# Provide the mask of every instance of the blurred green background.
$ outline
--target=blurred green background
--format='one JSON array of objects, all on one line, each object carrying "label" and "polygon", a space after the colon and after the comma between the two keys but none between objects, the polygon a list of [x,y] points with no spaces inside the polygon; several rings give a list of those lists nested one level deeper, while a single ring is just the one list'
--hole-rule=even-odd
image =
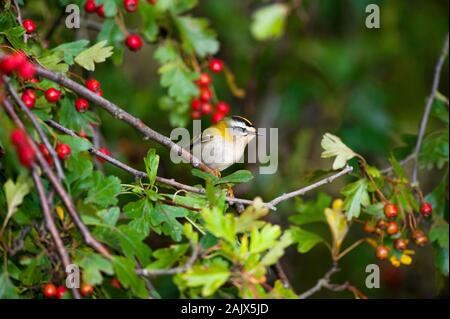
[{"label": "blurred green background", "polygon": [[[192,14],[207,17],[218,34],[221,45],[219,55],[234,72],[237,84],[248,92],[244,99],[233,98],[222,76],[214,76],[215,88],[220,98],[231,103],[232,113],[245,116],[254,122],[257,127],[279,127],[279,165],[277,173],[272,175],[258,175],[257,165],[248,166],[257,176],[252,182],[238,189],[236,193],[250,199],[258,195],[266,200],[306,184],[308,174],[317,169],[329,169],[331,162],[320,159],[320,139],[326,131],[341,137],[345,143],[368,159],[370,163],[382,168],[388,164],[387,159],[395,147],[405,146],[404,135],[417,133],[426,98],[430,91],[434,67],[448,29],[448,1],[376,1],[354,0],[292,1],[287,3],[300,5],[288,17],[285,33],[280,39],[266,42],[255,41],[250,32],[252,13],[266,1],[232,0],[211,1],[202,0]],[[147,45],[139,53],[125,53],[123,66],[114,66],[111,61],[100,65],[94,76],[101,81],[105,96],[140,118],[151,127],[168,136],[171,129],[167,113],[159,108],[158,100],[166,91],[159,86],[158,66],[153,57],[154,47]],[[342,272],[334,276],[335,282],[349,281],[369,296],[392,298],[448,296],[448,281],[436,278],[431,247],[419,249],[412,265],[394,269],[388,262],[382,263],[382,288],[369,290],[364,285],[366,264],[376,262],[371,248],[364,244],[344,258],[341,264]],[[104,140],[114,155],[136,167],[143,168],[142,160],[149,147],[156,147],[161,157],[159,175],[174,178],[187,183],[196,183],[186,165],[174,165],[170,162],[167,150],[149,141],[143,141],[139,134],[124,123],[112,119],[108,113],[100,112]],[[322,245],[305,255],[298,254],[293,246],[281,262],[298,293],[310,288],[329,268],[331,263],[327,249]],[[365,8],[368,3],[377,3],[381,10],[381,29],[367,29],[365,25]],[[286,226],[288,216],[294,212],[295,201],[283,204],[270,218]],[[439,181],[435,172],[428,172],[420,178],[426,193],[434,188]],[[339,190],[346,181],[342,180],[320,190],[339,198]],[[448,61],[442,75],[441,92],[448,97]],[[334,293],[322,291],[314,297],[351,297],[350,293]],[[362,236],[361,227],[355,225],[346,243]],[[107,165],[106,169],[121,177],[124,182],[132,178]],[[127,18],[127,28],[138,27],[140,21]],[[312,192],[305,199],[317,197],[317,192]],[[92,31],[90,38],[95,39],[96,33]],[[431,121],[429,129],[438,124]]]}]

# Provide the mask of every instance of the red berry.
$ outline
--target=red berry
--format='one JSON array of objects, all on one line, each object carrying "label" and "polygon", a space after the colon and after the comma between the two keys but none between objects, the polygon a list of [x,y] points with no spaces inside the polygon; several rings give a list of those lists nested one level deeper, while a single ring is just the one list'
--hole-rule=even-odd
[{"label": "red berry", "polygon": [[121,289],[122,287],[119,280],[115,277],[111,279],[111,285],[117,289]]},{"label": "red berry", "polygon": [[104,18],[105,16],[104,5],[102,4],[96,8],[96,12],[98,16]]},{"label": "red berry", "polygon": [[207,73],[201,73],[199,77],[196,81],[196,83],[200,86],[208,86],[212,83],[212,79],[210,75]]},{"label": "red berry", "polygon": [[126,39],[126,45],[130,50],[135,52],[139,50],[140,50],[143,44],[142,40],[139,35],[134,34],[130,34]]},{"label": "red berry", "polygon": [[193,99],[191,102],[191,108],[193,111],[197,111],[201,110],[202,106],[202,102],[198,99]]},{"label": "red berry", "polygon": [[377,227],[381,229],[385,229],[388,225],[388,221],[387,223],[386,221],[381,219],[381,221],[380,219],[377,223]]},{"label": "red berry", "polygon": [[65,144],[58,144],[56,148],[56,151],[59,158],[63,160],[67,159],[70,155],[71,153],[71,149],[69,145]]},{"label": "red berry", "polygon": [[229,113],[230,109],[229,103],[223,102],[222,101],[217,103],[216,108],[217,112],[221,113],[225,115]]},{"label": "red berry", "polygon": [[427,244],[428,240],[427,236],[421,231],[419,230],[417,230],[413,232],[412,236],[416,244],[416,245],[421,246],[425,246],[423,245]]},{"label": "red berry", "polygon": [[[98,151],[103,154],[109,156],[111,155],[111,152],[106,148],[99,148]],[[99,156],[97,156],[97,160],[101,163],[103,163],[107,161],[103,158]]]},{"label": "red berry", "polygon": [[374,226],[374,225],[371,224],[370,221],[366,221],[364,225],[364,231],[368,233],[374,233],[376,230]]},{"label": "red berry", "polygon": [[36,84],[40,82],[40,80],[36,78],[34,78],[34,77],[30,79],[29,82],[34,83]]},{"label": "red berry", "polygon": [[25,19],[24,21],[23,19],[23,26],[27,33],[30,34],[34,32],[36,28],[36,26],[33,20],[29,19]]},{"label": "red berry", "polygon": [[89,107],[89,104],[87,100],[83,98],[78,98],[75,102],[75,106],[78,112],[83,113],[87,111]]},{"label": "red berry", "polygon": [[30,96],[26,94],[22,94],[21,99],[22,101],[28,109],[30,109],[34,108],[36,99],[34,99]]},{"label": "red berry", "polygon": [[209,67],[212,72],[217,73],[221,72],[223,70],[224,64],[222,60],[215,58],[213,58],[209,63]]},{"label": "red berry", "polygon": [[218,122],[224,118],[224,114],[219,112],[215,112],[212,116],[211,120],[212,120],[213,123],[217,123]]},{"label": "red berry", "polygon": [[28,145],[28,140],[27,136],[23,130],[18,128],[17,128],[13,130],[10,136],[10,137],[12,144],[16,146],[17,147],[21,147],[27,145]]},{"label": "red berry", "polygon": [[39,148],[43,156],[46,157],[50,156],[49,150],[47,148],[44,143],[41,143],[39,146]]},{"label": "red berry", "polygon": [[200,119],[202,115],[201,111],[197,110],[193,110],[191,113],[192,120],[193,119]]},{"label": "red berry", "polygon": [[212,111],[212,105],[209,103],[204,103],[202,104],[201,113],[205,115],[206,115],[211,113]]},{"label": "red berry", "polygon": [[209,88],[205,87],[202,87],[200,90],[200,98],[201,100],[206,102],[210,100],[212,97],[212,92]]},{"label": "red berry", "polygon": [[380,260],[384,260],[388,258],[389,254],[389,251],[387,247],[385,246],[377,246],[376,249],[375,253],[377,258]]},{"label": "red berry", "polygon": [[88,79],[86,82],[86,87],[93,92],[95,92],[99,91],[101,86],[100,82],[95,79]]},{"label": "red berry", "polygon": [[56,298],[61,299],[67,291],[67,288],[64,286],[58,286],[56,290]]},{"label": "red berry", "polygon": [[423,203],[420,208],[420,212],[424,217],[428,217],[432,214],[433,208],[432,210],[432,205],[430,203],[426,202],[427,203]]},{"label": "red berry", "polygon": [[138,4],[138,0],[124,0],[124,6],[126,11],[130,13],[135,12],[137,8]]},{"label": "red berry", "polygon": [[24,166],[30,168],[34,162],[36,158],[36,155],[34,149],[33,149],[29,146],[18,147],[18,154],[20,163]]},{"label": "red berry", "polygon": [[96,11],[97,7],[94,0],[87,0],[85,4],[84,8],[87,13],[94,13]]},{"label": "red berry", "polygon": [[396,234],[397,232],[398,234],[399,229],[398,225],[395,221],[391,221],[388,225],[386,229],[387,234],[392,235]]},{"label": "red berry", "polygon": [[27,95],[31,97],[34,100],[36,100],[37,96],[36,98],[36,94],[34,90],[30,88],[28,88],[24,90],[23,95]]},{"label": "red berry", "polygon": [[384,207],[384,213],[387,218],[393,218],[397,217],[398,213],[398,209],[396,205],[395,204],[387,203]]},{"label": "red berry", "polygon": [[88,284],[84,283],[80,288],[81,295],[84,297],[85,297],[92,294],[93,292],[93,286],[92,286]]},{"label": "red berry", "polygon": [[45,96],[46,100],[50,103],[54,103],[58,102],[61,96],[61,92],[58,90],[54,88],[50,88],[45,91]]},{"label": "red berry", "polygon": [[95,93],[98,95],[102,97],[103,95],[103,91],[104,90],[100,89]]},{"label": "red berry", "polygon": [[407,247],[407,242],[406,240],[402,238],[399,238],[394,241],[394,245],[395,249],[399,250],[401,251],[406,249]]},{"label": "red berry", "polygon": [[18,72],[18,76],[26,80],[29,79],[33,78],[33,77],[36,73],[36,68],[34,64],[30,62],[26,61],[26,62],[19,66]]},{"label": "red berry", "polygon": [[57,290],[56,286],[54,284],[48,283],[43,288],[43,293],[44,297],[48,298],[52,298],[56,296]]},{"label": "red berry", "polygon": [[0,64],[0,71],[8,75],[18,68],[24,63],[27,61],[26,55],[21,52],[19,52],[12,55],[8,55],[1,59]]}]

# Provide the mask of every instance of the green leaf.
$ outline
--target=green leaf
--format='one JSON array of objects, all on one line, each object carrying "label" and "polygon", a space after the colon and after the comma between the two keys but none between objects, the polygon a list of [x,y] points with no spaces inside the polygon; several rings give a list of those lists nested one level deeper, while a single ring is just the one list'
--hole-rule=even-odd
[{"label": "green leaf", "polygon": [[324,239],[318,235],[312,232],[304,230],[299,227],[293,226],[295,227],[291,227],[290,231],[292,238],[293,241],[298,244],[297,249],[300,253],[306,253],[318,244],[325,241],[324,240]]},{"label": "green leaf", "polygon": [[213,55],[218,52],[219,47],[219,43],[216,39],[216,33],[208,27],[209,22],[205,19],[195,18],[187,16],[182,17],[176,17],[175,22],[181,35],[183,46],[186,51],[193,53],[193,50],[199,57],[204,57],[208,55]]},{"label": "green leaf", "polygon": [[213,184],[216,184],[214,185],[230,183],[234,184],[239,183],[244,183],[249,181],[253,179],[254,178],[251,172],[247,170],[239,170],[227,176],[221,178]]},{"label": "green leaf", "polygon": [[152,256],[157,259],[145,267],[147,269],[163,269],[172,267],[186,252],[189,248],[189,244],[182,244],[178,245],[172,245],[168,248],[164,248],[154,251]]},{"label": "green leaf", "polygon": [[169,62],[178,60],[179,59],[179,55],[178,53],[174,42],[169,40],[167,40],[161,44],[155,51],[154,56],[157,61],[161,64],[164,64]]},{"label": "green leaf", "polygon": [[74,154],[68,158],[65,162],[67,168],[70,173],[66,175],[66,180],[69,184],[77,180],[82,180],[86,178],[92,174],[93,170],[93,165],[89,155],[81,153],[77,153],[79,154]]},{"label": "green leaf", "polygon": [[251,26],[251,32],[254,37],[258,40],[262,41],[263,40],[274,39],[278,38],[283,34],[287,16],[289,12],[289,8],[286,4],[278,3],[268,5],[260,8],[256,11],[253,16],[253,20]]},{"label": "green leaf", "polygon": [[91,124],[98,124],[99,122],[94,113],[90,112],[81,113],[77,111],[72,100],[66,97],[65,97],[60,100],[61,107],[59,111],[59,120],[62,125],[76,132],[84,131],[88,136],[92,136],[92,129]]},{"label": "green leaf", "polygon": [[8,40],[14,48],[19,49],[21,49],[25,47],[23,39],[23,35],[25,34],[25,29],[21,26],[15,26],[17,27],[13,27],[6,30],[1,30],[0,33],[1,34],[5,35]]},{"label": "green leaf", "polygon": [[122,43],[125,38],[124,34],[122,32],[116,23],[115,19],[105,19],[102,25],[101,31],[99,33],[97,37],[97,41],[99,42],[103,41],[107,41],[108,44],[111,44]]},{"label": "green leaf", "polygon": [[233,215],[229,213],[225,214],[217,207],[215,206],[211,208],[204,208],[202,211],[202,215],[204,219],[206,229],[210,232],[215,236],[227,240],[229,243],[234,244],[236,239],[236,225],[235,220]]},{"label": "green leaf", "polygon": [[150,232],[151,224],[151,217],[154,213],[154,208],[151,202],[147,198],[143,198],[135,202],[130,202],[126,204],[123,208],[124,214],[133,220],[128,223],[128,226],[132,228],[137,232],[144,238],[148,236]]},{"label": "green leaf", "polygon": [[13,284],[8,275],[5,271],[0,276],[0,299],[14,299],[19,298],[18,294],[17,293],[17,289]]},{"label": "green leaf", "polygon": [[153,6],[151,5],[141,5],[137,8],[140,13],[142,18],[142,33],[147,40],[152,42],[156,40],[158,35],[159,29],[158,25],[156,22],[155,14],[155,10]]},{"label": "green leaf", "polygon": [[206,181],[207,180],[211,180],[215,185],[218,181],[219,183],[219,178],[209,173],[202,171],[198,169],[192,169],[191,171],[193,176],[199,177],[200,178]]},{"label": "green leaf", "polygon": [[81,152],[89,150],[92,146],[91,142],[85,138],[66,135],[57,135],[58,137],[58,141],[61,143],[67,144],[70,146],[72,155],[76,155]]},{"label": "green leaf", "polygon": [[85,203],[91,203],[96,204],[101,207],[106,207],[110,205],[115,205],[118,201],[117,196],[121,190],[121,184],[120,179],[114,176],[105,177],[100,171],[96,171],[91,175],[90,179],[83,184],[83,189],[89,190],[85,199]]},{"label": "green leaf", "polygon": [[273,225],[267,224],[259,231],[256,227],[251,231],[250,249],[250,253],[259,253],[270,248],[275,244],[277,239],[281,233],[281,228],[277,225]]},{"label": "green leaf", "polygon": [[75,62],[82,67],[89,71],[95,71],[95,63],[100,63],[105,61],[109,57],[113,54],[113,46],[106,46],[107,41],[101,41],[87,49],[78,54],[75,58]]},{"label": "green leaf", "polygon": [[199,94],[198,89],[194,82],[197,77],[195,73],[188,69],[186,65],[182,61],[179,60],[167,63],[160,67],[158,71],[161,75],[161,85],[166,88],[168,88],[168,94],[172,97],[177,101],[181,103],[185,102],[186,103]]},{"label": "green leaf", "polygon": [[159,155],[157,155],[155,150],[154,149],[150,149],[147,154],[147,155],[144,159],[144,161],[148,177],[149,177],[149,184],[152,185],[155,183],[159,162]]},{"label": "green leaf", "polygon": [[429,170],[434,168],[441,169],[448,165],[449,159],[449,132],[448,127],[441,131],[434,132],[433,134],[427,135],[424,139],[423,143],[420,150],[419,159],[421,166]]},{"label": "green leaf", "polygon": [[360,214],[361,206],[368,206],[370,203],[370,198],[368,192],[368,181],[365,179],[361,179],[357,181],[348,185],[342,189],[341,193],[346,196],[344,204],[344,207],[346,211],[348,220],[352,219],[353,217],[357,218]]},{"label": "green leaf", "polygon": [[171,236],[174,241],[180,241],[182,236],[183,228],[180,222],[178,222],[177,218],[185,217],[189,215],[189,210],[185,209],[185,208],[158,203],[152,213],[151,217],[152,227],[159,226],[164,234]]},{"label": "green leaf", "polygon": [[216,290],[226,282],[230,275],[228,268],[222,263],[217,262],[210,265],[197,265],[188,270],[182,277],[187,283],[187,287],[202,287],[202,295],[205,297],[211,296]]},{"label": "green leaf", "polygon": [[289,217],[289,219],[291,222],[301,226],[305,224],[317,222],[324,222],[325,220],[324,210],[331,205],[331,197],[323,193],[319,193],[315,201],[311,200],[306,201],[300,198],[296,204],[296,210],[298,213]]},{"label": "green leaf", "polygon": [[74,62],[74,57],[76,56],[84,50],[89,43],[89,40],[83,39],[81,40],[64,43],[52,49],[53,52],[62,52],[63,54],[63,59],[67,64],[72,65]]},{"label": "green leaf", "polygon": [[449,226],[447,222],[443,221],[441,221],[441,222],[433,224],[430,230],[429,236],[430,240],[430,242],[436,242],[440,247],[448,249],[449,247]]},{"label": "green leaf", "polygon": [[169,11],[176,15],[183,13],[188,10],[191,9],[197,5],[198,1],[199,0],[165,0],[163,1],[159,1],[154,5],[157,11]]},{"label": "green leaf", "polygon": [[17,179],[15,184],[11,179],[7,180],[3,186],[6,199],[7,206],[8,208],[6,214],[0,233],[2,233],[8,222],[12,216],[16,213],[17,209],[22,203],[25,197],[30,193],[31,189],[31,180],[25,175],[20,175]]},{"label": "green leaf", "polygon": [[261,261],[261,264],[268,266],[275,264],[284,253],[285,249],[294,242],[291,232],[290,230],[284,232],[279,241],[276,242],[264,256]]},{"label": "green leaf", "polygon": [[141,298],[147,298],[148,294],[146,289],[145,282],[135,273],[136,265],[133,260],[122,257],[114,256],[112,260],[114,270],[121,284],[125,288],[131,288],[132,292],[137,296]]},{"label": "green leaf", "polygon": [[389,163],[390,162],[395,173],[400,179],[404,179],[405,178],[405,174],[403,166],[399,163],[395,156],[392,154],[389,159]]},{"label": "green leaf", "polygon": [[324,150],[321,155],[322,158],[336,157],[334,161],[332,166],[333,170],[337,170],[344,167],[346,165],[347,161],[358,155],[355,153],[342,142],[340,138],[336,136],[329,133],[327,133],[322,137],[321,145]]},{"label": "green leaf", "polygon": [[117,15],[117,6],[115,0],[96,0],[96,4],[99,5],[103,4],[104,6],[105,17],[113,17]]},{"label": "green leaf", "polygon": [[102,272],[108,275],[113,275],[113,268],[111,263],[112,262],[98,254],[90,252],[81,252],[81,255],[76,261],[83,270],[82,273],[83,281],[92,285],[98,285],[102,283],[103,279]]},{"label": "green leaf", "polygon": [[118,236],[118,239],[124,255],[133,260],[135,256],[138,258],[142,265],[148,264],[151,252],[149,246],[142,242],[143,238],[140,233],[139,233],[128,225],[122,225],[115,229]]},{"label": "green leaf", "polygon": [[120,214],[120,209],[117,207],[109,207],[111,208],[101,210],[97,212],[97,215],[102,219],[103,223],[107,224],[108,225],[115,226],[119,218]]},{"label": "green leaf", "polygon": [[62,51],[57,51],[50,54],[48,54],[43,56],[38,59],[39,63],[46,68],[57,72],[66,72],[70,69],[69,68],[68,64],[64,63],[63,63],[65,55],[66,54]]},{"label": "green leaf", "polygon": [[448,248],[436,247],[438,245],[434,245],[436,265],[439,270],[443,275],[447,277],[449,274],[449,250]]}]

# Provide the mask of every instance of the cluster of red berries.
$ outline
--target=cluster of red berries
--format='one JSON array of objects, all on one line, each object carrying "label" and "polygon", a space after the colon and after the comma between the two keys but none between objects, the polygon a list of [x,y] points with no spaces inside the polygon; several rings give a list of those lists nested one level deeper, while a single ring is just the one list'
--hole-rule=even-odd
[{"label": "cluster of red berries", "polygon": [[[208,72],[202,72],[199,77],[195,82],[199,89],[199,96],[191,101],[191,117],[194,119],[200,119],[203,115],[207,115],[213,113],[213,106],[211,102],[213,95],[210,85],[212,84],[212,78]],[[216,123],[223,119],[230,111],[230,107],[228,103],[220,101],[215,105],[215,111],[211,117],[211,122]],[[222,60],[215,58],[210,61],[209,66],[210,70],[215,73],[219,73],[223,70],[224,64]]]},{"label": "cluster of red berries", "polygon": [[104,5],[102,4],[98,6],[96,5],[95,0],[87,0],[85,4],[84,8],[87,13],[96,13],[99,17],[104,18],[105,16]]},{"label": "cluster of red berries", "polygon": [[34,21],[30,19],[26,19],[24,20],[23,21],[23,26],[26,32],[26,33],[31,34],[35,31],[36,27],[36,25]]},{"label": "cluster of red berries", "polygon": [[[42,294],[43,293],[44,298],[54,298],[61,299],[67,291],[66,287],[61,285],[57,286],[52,283],[48,283],[43,286]],[[83,283],[80,288],[80,292],[83,297],[86,297],[93,294],[94,289],[93,286],[85,283]]]},{"label": "cluster of red berries", "polygon": [[[401,237],[401,231],[398,223],[394,220],[398,215],[398,207],[392,203],[385,203],[383,211],[386,219],[379,219],[375,227],[368,222],[365,223],[364,230],[369,233],[375,233],[382,236],[386,234],[395,238],[393,246],[396,250],[401,251],[406,250],[409,240]],[[411,235],[412,239],[417,246],[423,246],[428,243],[428,239],[424,232],[414,228]],[[389,256],[389,248],[383,244],[376,247],[375,252],[376,257],[380,260],[386,260]],[[432,205],[425,201],[420,208],[420,214],[427,219],[432,213]]]},{"label": "cluster of red berries", "polygon": [[21,129],[17,128],[12,131],[10,138],[12,143],[15,147],[18,154],[19,160],[22,165],[28,168],[31,168],[36,159],[36,154],[26,133]]},{"label": "cluster of red berries", "polygon": [[0,61],[0,78],[2,73],[7,75],[11,75],[14,71],[21,78],[27,80],[33,78],[36,72],[36,68],[34,64],[29,61],[26,56],[23,52],[19,52],[4,56]]}]

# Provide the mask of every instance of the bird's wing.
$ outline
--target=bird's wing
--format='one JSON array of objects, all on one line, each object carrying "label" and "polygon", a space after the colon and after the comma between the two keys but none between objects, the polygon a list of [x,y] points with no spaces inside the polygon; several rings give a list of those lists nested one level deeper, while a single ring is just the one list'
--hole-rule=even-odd
[{"label": "bird's wing", "polygon": [[189,150],[192,151],[194,147],[200,143],[204,143],[209,142],[214,139],[214,135],[204,133],[200,135],[199,135],[192,140],[190,146],[189,145]]}]

